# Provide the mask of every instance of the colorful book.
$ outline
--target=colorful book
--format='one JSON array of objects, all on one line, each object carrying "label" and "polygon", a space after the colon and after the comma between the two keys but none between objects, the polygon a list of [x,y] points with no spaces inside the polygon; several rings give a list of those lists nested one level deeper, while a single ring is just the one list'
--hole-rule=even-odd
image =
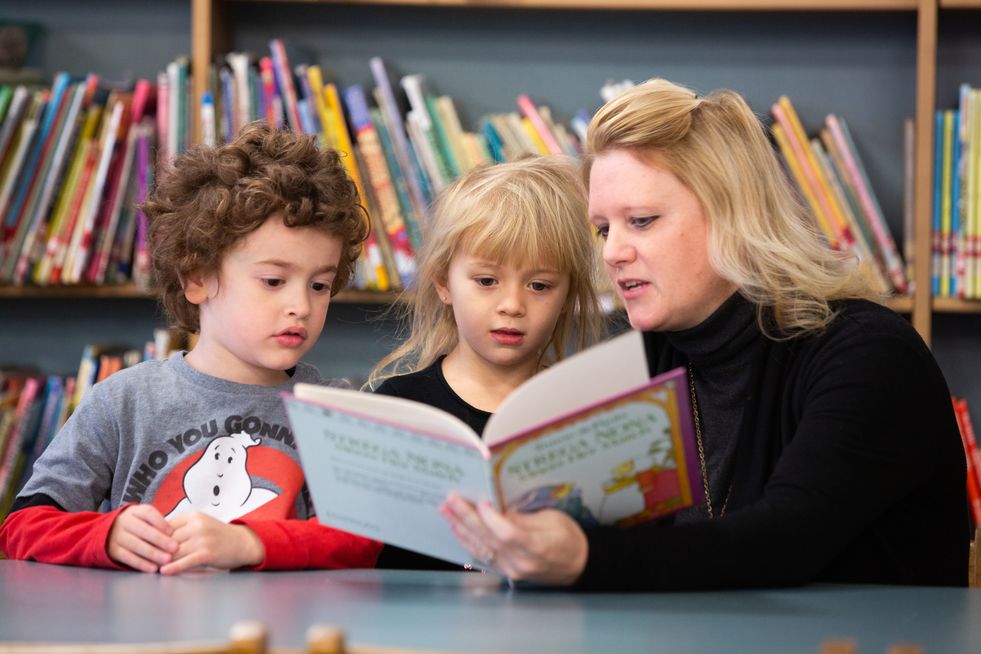
[{"label": "colorful book", "polygon": [[482,438],[462,421],[435,407],[401,398],[297,383],[293,394],[282,394],[320,522],[458,564],[481,566],[457,542],[437,508],[451,490],[473,501],[489,500],[501,510],[532,511],[543,508],[561,508],[586,527],[598,525],[633,526],[703,502],[686,372],[683,367],[649,379],[641,333],[631,332],[566,359],[530,379],[509,395],[487,423]]},{"label": "colorful book", "polygon": [[396,192],[385,158],[378,134],[374,126],[363,89],[359,86],[355,85],[345,89],[344,96],[350,119],[354,127],[359,148],[366,166],[364,171],[376,197],[379,214],[392,248],[402,286],[408,286],[415,272],[415,264],[411,244],[400,209]]},{"label": "colorful book", "polygon": [[522,115],[527,119],[550,154],[563,154],[565,151],[558,142],[552,130],[543,118],[538,109],[529,96],[524,94],[517,97],[517,104]]},{"label": "colorful book", "polygon": [[370,67],[380,102],[380,108],[392,139],[395,154],[406,180],[415,215],[424,216],[432,198],[426,191],[426,185],[421,181],[422,173],[418,162],[412,155],[401,112],[391,82],[391,78],[383,60],[379,57],[372,57],[369,62]]},{"label": "colorful book", "polygon": [[284,43],[281,39],[272,39],[269,44],[271,55],[272,67],[280,96],[283,102],[284,112],[290,128],[297,132],[302,134],[302,126],[297,105],[298,99],[292,73]]},{"label": "colorful book", "polygon": [[967,468],[967,489],[971,513],[975,526],[981,526],[981,454],[978,450],[972,423],[966,400],[952,397],[953,406],[964,449]]},{"label": "colorful book", "polygon": [[895,242],[890,232],[880,205],[870,183],[863,164],[859,156],[846,122],[835,115],[828,115],[825,122],[840,150],[850,178],[856,190],[867,220],[872,228],[886,264],[888,273],[897,292],[901,294],[908,292],[909,287],[902,260],[899,255]]}]

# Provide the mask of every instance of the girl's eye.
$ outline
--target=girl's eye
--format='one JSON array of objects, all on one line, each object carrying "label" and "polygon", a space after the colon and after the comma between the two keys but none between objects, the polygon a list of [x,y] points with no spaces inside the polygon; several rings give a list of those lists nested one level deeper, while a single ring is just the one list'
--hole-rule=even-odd
[{"label": "girl's eye", "polygon": [[267,286],[274,288],[280,286],[284,283],[284,280],[276,278],[262,278],[262,283]]},{"label": "girl's eye", "polygon": [[493,286],[495,282],[494,278],[486,277],[480,277],[475,279],[479,286],[488,287]]},{"label": "girl's eye", "polygon": [[534,291],[538,292],[542,292],[546,291],[551,288],[551,284],[545,282],[535,281],[529,284],[530,288]]}]

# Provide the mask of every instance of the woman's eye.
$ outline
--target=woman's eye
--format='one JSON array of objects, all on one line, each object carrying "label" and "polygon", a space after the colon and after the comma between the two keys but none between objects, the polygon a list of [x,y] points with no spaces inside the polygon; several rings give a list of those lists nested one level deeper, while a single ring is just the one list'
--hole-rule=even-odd
[{"label": "woman's eye", "polygon": [[604,225],[602,226],[598,226],[594,229],[596,229],[596,233],[598,237],[604,240],[607,238],[609,229],[608,225]]},{"label": "woman's eye", "polygon": [[641,216],[630,219],[634,226],[642,228],[646,227],[656,220],[657,216]]}]

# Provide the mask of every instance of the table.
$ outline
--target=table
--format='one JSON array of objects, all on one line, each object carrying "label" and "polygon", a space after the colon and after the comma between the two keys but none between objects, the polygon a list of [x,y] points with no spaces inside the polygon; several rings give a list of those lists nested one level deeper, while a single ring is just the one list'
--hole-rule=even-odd
[{"label": "table", "polygon": [[981,589],[816,585],[794,589],[674,593],[586,593],[524,588],[512,590],[497,577],[481,573],[374,570],[198,573],[177,577],[67,567],[17,561],[0,561],[0,641],[149,642],[163,640],[225,640],[233,622],[253,618],[267,624],[273,647],[302,647],[307,627],[318,622],[343,627],[350,643],[465,652],[600,652],[613,654],[671,652],[726,654],[814,654],[822,640],[845,636],[856,640],[861,654],[884,654],[890,644],[913,641],[925,646],[927,653],[981,653]]}]

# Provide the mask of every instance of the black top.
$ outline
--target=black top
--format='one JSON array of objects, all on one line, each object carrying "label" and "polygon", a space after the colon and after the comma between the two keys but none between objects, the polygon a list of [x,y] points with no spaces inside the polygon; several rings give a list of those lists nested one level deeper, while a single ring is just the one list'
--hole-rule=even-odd
[{"label": "black top", "polygon": [[492,414],[474,407],[462,399],[448,384],[442,371],[443,355],[439,357],[431,366],[419,371],[386,379],[374,392],[399,397],[423,403],[441,409],[462,420],[478,434],[482,435],[487,422]]},{"label": "black top", "polygon": [[[629,529],[597,528],[588,530],[589,557],[578,586],[585,588],[632,589],[692,589],[792,585],[814,581],[965,586],[969,543],[964,454],[945,379],[928,349],[906,320],[881,305],[856,300],[840,303],[840,314],[824,333],[785,340],[766,339],[754,321],[738,339],[716,343],[716,351],[698,350],[697,343],[712,342],[715,328],[691,342],[690,333],[645,334],[651,375],[693,362],[704,425],[713,425],[711,388],[697,383],[699,369],[717,359],[742,358],[748,372],[745,387],[736,391],[744,400],[731,466],[731,493],[726,516],[712,520],[703,518],[682,524],[650,523]],[[743,300],[736,298],[719,308],[727,312]]]},{"label": "black top", "polygon": [[[443,410],[461,419],[477,433],[482,434],[491,413],[475,408],[458,396],[448,384],[442,372],[442,361],[446,356],[442,356],[430,366],[420,371],[386,379],[374,392],[399,397],[424,403]],[[380,553],[376,567],[383,568],[444,570],[461,570],[459,565],[386,544]]]}]

